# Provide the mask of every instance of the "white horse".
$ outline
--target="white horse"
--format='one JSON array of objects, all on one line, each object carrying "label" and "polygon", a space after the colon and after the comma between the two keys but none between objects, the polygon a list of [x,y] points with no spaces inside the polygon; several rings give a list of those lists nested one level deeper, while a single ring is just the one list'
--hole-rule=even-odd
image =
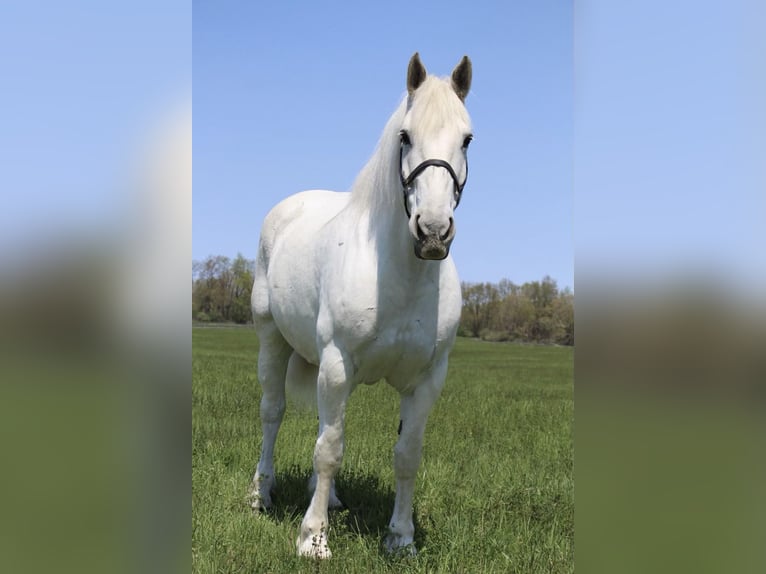
[{"label": "white horse", "polygon": [[260,343],[258,375],[263,392],[260,409],[263,437],[261,456],[252,482],[252,506],[259,511],[270,507],[274,483],[273,454],[276,437],[285,409],[285,382],[313,385],[317,393],[319,433],[314,452],[313,497],[301,525],[297,544],[299,555],[324,558],[332,556],[327,542],[328,506],[340,506],[333,483],[344,451],[344,410],[350,394],[357,385],[385,380],[401,394],[399,438],[394,450],[396,498],[385,547],[414,553],[412,510],[414,483],[420,462],[426,419],[445,382],[449,352],[453,345],[461,311],[460,282],[448,250],[456,232],[453,216],[467,178],[467,148],[472,138],[470,119],[463,103],[471,85],[472,65],[465,56],[446,79],[428,75],[416,52],[408,63],[407,96],[387,123],[375,153],[358,176],[349,194],[317,190],[299,193],[282,201],[267,216],[262,227],[252,295],[253,316]]}]

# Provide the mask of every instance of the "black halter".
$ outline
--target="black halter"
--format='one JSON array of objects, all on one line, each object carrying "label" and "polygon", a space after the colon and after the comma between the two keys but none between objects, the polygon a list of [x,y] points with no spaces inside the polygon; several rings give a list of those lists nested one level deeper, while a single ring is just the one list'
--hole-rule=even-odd
[{"label": "black halter", "polygon": [[405,210],[408,218],[412,217],[410,211],[408,204],[408,196],[415,179],[428,167],[432,166],[445,168],[450,175],[454,183],[455,205],[455,209],[459,204],[463,189],[467,181],[468,171],[467,155],[465,162],[466,177],[462,184],[459,183],[457,176],[453,168],[447,161],[439,159],[428,159],[424,161],[417,166],[410,172],[409,176],[405,178],[403,171],[403,143],[400,147],[400,179],[403,190],[403,197]]}]

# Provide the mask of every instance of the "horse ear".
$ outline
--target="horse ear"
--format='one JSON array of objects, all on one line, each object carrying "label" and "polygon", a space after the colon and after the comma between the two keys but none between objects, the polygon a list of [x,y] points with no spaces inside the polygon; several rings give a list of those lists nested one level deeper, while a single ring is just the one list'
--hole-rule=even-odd
[{"label": "horse ear", "polygon": [[411,58],[408,66],[407,83],[408,94],[411,96],[422,83],[425,79],[427,74],[426,70],[420,59],[418,52],[415,52]]},{"label": "horse ear", "polygon": [[464,101],[471,87],[472,75],[472,65],[471,60],[466,56],[463,57],[459,63],[452,72],[451,79],[452,86],[459,98]]}]

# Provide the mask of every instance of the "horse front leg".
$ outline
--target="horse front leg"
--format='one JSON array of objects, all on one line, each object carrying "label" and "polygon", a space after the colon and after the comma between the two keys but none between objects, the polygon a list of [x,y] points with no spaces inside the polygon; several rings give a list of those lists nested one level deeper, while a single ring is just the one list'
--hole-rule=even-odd
[{"label": "horse front leg", "polygon": [[[337,495],[335,487],[335,480],[333,479],[330,488],[328,502],[328,509],[339,509],[343,508],[343,504]],[[308,487],[308,491],[313,495],[316,489],[317,481],[317,475],[315,471],[309,480]],[[320,437],[322,433],[322,429],[320,424],[319,435]]]},{"label": "horse front leg", "polygon": [[385,543],[388,552],[406,551],[412,554],[416,554],[414,543],[413,499],[416,475],[421,461],[424,432],[428,416],[432,407],[440,394],[446,375],[447,361],[445,360],[418,382],[413,393],[401,396],[400,415],[401,425],[399,438],[394,449],[394,466],[396,482],[396,495],[394,509]]},{"label": "horse front leg", "polygon": [[317,383],[317,394],[320,423],[320,433],[316,443],[313,460],[316,484],[310,505],[302,522],[300,534],[297,543],[299,555],[315,558],[331,558],[331,552],[328,545],[328,506],[330,501],[334,477],[341,464],[344,446],[344,419],[346,402],[351,389],[350,364],[337,347],[330,346],[322,352]]}]

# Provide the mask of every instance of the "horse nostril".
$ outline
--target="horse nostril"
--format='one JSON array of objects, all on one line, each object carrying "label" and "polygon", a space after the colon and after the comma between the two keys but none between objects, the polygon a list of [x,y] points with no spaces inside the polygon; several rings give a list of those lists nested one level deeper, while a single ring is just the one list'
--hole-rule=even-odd
[{"label": "horse nostril", "polygon": [[420,225],[420,214],[416,215],[415,223],[415,227],[417,232],[417,238],[420,240],[424,240],[426,236],[424,232],[424,231]]},{"label": "horse nostril", "polygon": [[449,238],[453,231],[454,225],[454,220],[451,216],[449,219],[449,225],[447,231],[439,238],[443,241],[445,241]]}]

